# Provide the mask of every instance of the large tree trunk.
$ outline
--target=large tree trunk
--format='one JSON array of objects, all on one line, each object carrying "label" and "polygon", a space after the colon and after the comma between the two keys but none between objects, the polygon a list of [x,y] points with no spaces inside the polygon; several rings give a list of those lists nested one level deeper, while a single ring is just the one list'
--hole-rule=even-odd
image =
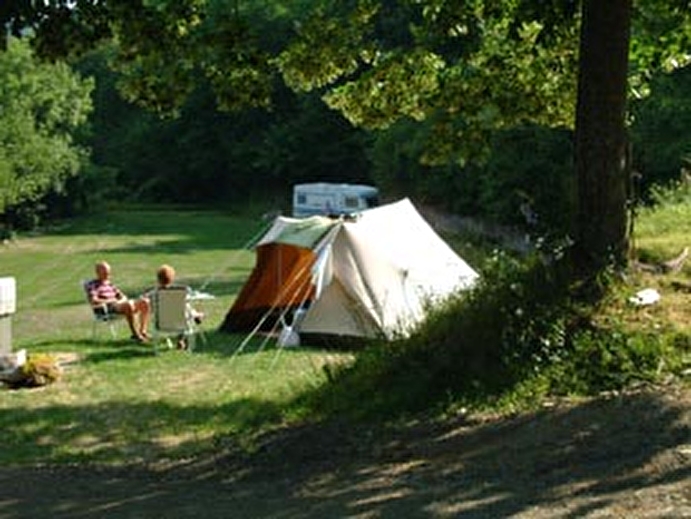
[{"label": "large tree trunk", "polygon": [[620,265],[625,264],[628,250],[627,219],[627,190],[628,184],[627,143],[625,125],[628,59],[632,0],[584,0],[580,49],[580,58],[576,127],[576,166],[578,178],[578,187],[574,258],[579,274],[589,277],[613,261]]}]

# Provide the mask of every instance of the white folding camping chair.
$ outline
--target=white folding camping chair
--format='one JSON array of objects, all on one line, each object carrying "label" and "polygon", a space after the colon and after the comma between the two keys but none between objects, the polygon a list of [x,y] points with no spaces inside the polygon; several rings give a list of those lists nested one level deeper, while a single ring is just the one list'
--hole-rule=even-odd
[{"label": "white folding camping chair", "polygon": [[109,312],[107,305],[96,306],[92,305],[89,299],[88,285],[90,281],[86,280],[81,280],[81,287],[83,291],[90,309],[92,317],[92,341],[97,338],[99,327],[107,326],[110,332],[111,338],[115,339],[117,334],[115,327],[116,323],[125,317],[121,314]]},{"label": "white folding camping chair", "polygon": [[190,306],[188,302],[188,294],[189,290],[187,286],[175,285],[164,288],[158,288],[153,291],[151,298],[153,314],[153,322],[154,340],[157,344],[164,338],[168,347],[172,347],[172,337],[176,338],[179,342],[183,340],[187,350],[192,351],[195,345],[195,336],[199,331]]}]

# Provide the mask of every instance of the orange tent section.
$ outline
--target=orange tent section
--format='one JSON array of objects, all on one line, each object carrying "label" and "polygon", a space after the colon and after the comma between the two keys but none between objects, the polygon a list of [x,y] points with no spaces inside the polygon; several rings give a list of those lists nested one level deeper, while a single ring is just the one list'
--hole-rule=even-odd
[{"label": "orange tent section", "polygon": [[308,304],[314,297],[315,290],[311,280],[311,269],[317,256],[310,249],[289,244],[272,242],[257,246],[256,264],[248,280],[237,297],[220,330],[227,332],[248,332],[254,330],[259,324],[259,329],[267,331],[272,329],[281,315]]}]

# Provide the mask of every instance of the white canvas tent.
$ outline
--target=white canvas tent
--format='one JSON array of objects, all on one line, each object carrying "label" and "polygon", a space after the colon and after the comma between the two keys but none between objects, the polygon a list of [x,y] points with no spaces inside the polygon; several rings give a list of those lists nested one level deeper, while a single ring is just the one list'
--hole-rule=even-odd
[{"label": "white canvas tent", "polygon": [[472,287],[478,274],[444,242],[418,212],[408,198],[398,202],[363,211],[350,218],[332,219],[318,216],[302,219],[278,217],[257,245],[257,263],[251,275],[226,317],[221,329],[232,332],[275,328],[276,323],[287,325],[292,321],[285,316],[296,314],[300,316],[293,325],[301,333],[370,337],[381,336],[389,338],[406,334],[425,317],[426,308],[457,290]]}]

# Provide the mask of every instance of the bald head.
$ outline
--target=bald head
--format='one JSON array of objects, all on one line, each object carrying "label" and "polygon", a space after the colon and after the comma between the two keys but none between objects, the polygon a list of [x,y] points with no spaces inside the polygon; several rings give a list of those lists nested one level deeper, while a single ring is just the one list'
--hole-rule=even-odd
[{"label": "bald head", "polygon": [[96,275],[99,280],[105,280],[110,277],[111,267],[106,261],[100,261],[95,264],[95,269]]}]

